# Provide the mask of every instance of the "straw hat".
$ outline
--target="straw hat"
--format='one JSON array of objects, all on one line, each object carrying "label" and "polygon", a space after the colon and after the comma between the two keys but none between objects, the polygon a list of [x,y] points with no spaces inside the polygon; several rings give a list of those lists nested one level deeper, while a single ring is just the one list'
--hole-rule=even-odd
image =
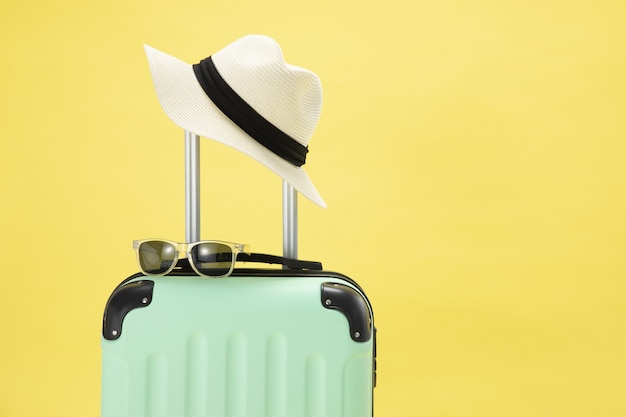
[{"label": "straw hat", "polygon": [[171,120],[184,129],[232,147],[257,160],[289,183],[302,194],[321,207],[327,206],[303,168],[310,140],[320,117],[322,100],[322,87],[317,75],[306,69],[285,63],[279,44],[267,36],[249,35],[239,39],[195,65],[191,65],[149,46],[145,47],[156,92],[161,105]]}]

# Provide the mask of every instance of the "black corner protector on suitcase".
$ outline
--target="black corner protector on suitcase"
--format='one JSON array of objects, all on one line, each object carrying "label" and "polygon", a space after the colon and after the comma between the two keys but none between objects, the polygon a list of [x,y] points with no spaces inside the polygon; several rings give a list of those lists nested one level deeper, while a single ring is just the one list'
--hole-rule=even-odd
[{"label": "black corner protector on suitcase", "polygon": [[357,342],[365,342],[370,340],[372,333],[370,312],[367,301],[360,293],[353,288],[346,285],[335,283],[323,283],[321,290],[321,300],[322,304],[325,308],[338,310],[344,314],[348,320],[351,338]]},{"label": "black corner protector on suitcase", "polygon": [[134,309],[148,306],[152,300],[154,282],[149,280],[141,280],[120,286],[112,293],[106,305],[103,321],[103,337],[108,340],[115,340],[120,337],[122,330],[122,323],[127,313]]}]

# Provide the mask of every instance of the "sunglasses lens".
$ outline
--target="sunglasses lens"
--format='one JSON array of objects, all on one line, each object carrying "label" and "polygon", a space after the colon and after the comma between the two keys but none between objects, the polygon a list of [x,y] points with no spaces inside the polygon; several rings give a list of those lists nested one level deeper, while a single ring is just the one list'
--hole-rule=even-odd
[{"label": "sunglasses lens", "polygon": [[138,253],[139,263],[142,270],[143,271],[148,274],[160,274],[164,273],[170,269],[177,259],[176,248],[170,243],[159,241],[148,241],[142,243],[139,247]]},{"label": "sunglasses lens", "polygon": [[193,247],[191,251],[191,258],[197,270],[202,274],[209,276],[223,276],[229,273],[234,263],[233,256],[233,251],[231,247],[220,243],[208,242],[203,242]]}]

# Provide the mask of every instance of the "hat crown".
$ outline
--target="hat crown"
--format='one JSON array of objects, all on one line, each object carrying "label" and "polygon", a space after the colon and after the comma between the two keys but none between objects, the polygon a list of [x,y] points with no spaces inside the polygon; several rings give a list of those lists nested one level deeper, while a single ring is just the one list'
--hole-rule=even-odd
[{"label": "hat crown", "polygon": [[290,65],[285,62],[280,46],[271,38],[259,35],[248,35],[234,42],[211,56],[218,72],[231,88],[257,112],[272,124],[303,145],[307,146],[320,117],[322,101],[322,90],[321,83],[317,75],[306,69]]}]

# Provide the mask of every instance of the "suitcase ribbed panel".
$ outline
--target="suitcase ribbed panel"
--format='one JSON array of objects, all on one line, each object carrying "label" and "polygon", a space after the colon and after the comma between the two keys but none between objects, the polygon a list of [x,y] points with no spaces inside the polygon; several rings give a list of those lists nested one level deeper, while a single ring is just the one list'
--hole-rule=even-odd
[{"label": "suitcase ribbed panel", "polygon": [[228,417],[246,417],[247,383],[248,379],[247,348],[247,342],[246,337],[241,334],[235,334],[228,338],[226,354],[226,365],[225,384],[226,390],[225,401],[225,415]]},{"label": "suitcase ribbed panel", "polygon": [[145,383],[146,389],[145,407],[147,416],[152,417],[166,417],[168,408],[168,360],[163,354],[153,354],[148,357]]},{"label": "suitcase ribbed panel", "polygon": [[116,340],[102,340],[103,356],[102,417],[372,417],[372,363],[373,341],[356,342],[351,339],[346,317],[340,312],[323,308],[320,297],[321,282],[337,282],[329,278],[235,278],[212,280],[193,277],[151,277],[155,282],[152,303],[146,307],[130,311],[124,320],[120,338]]},{"label": "suitcase ribbed panel", "polygon": [[200,335],[196,334],[189,337],[187,348],[186,375],[186,402],[186,410],[185,415],[189,417],[198,417],[207,415],[206,393],[209,389],[208,382],[209,373],[208,372],[208,359],[206,353],[208,350],[208,339],[206,335]]},{"label": "suitcase ribbed panel", "polygon": [[265,387],[266,391],[265,402],[265,416],[269,415],[279,417],[286,417],[287,391],[287,366],[286,362],[287,348],[287,343],[284,336],[275,334],[269,337],[267,341],[266,358],[266,370]]},{"label": "suitcase ribbed panel", "polygon": [[306,417],[322,417],[326,415],[326,361],[318,355],[313,355],[307,359],[305,378],[306,382],[305,389],[306,395],[304,404]]}]

